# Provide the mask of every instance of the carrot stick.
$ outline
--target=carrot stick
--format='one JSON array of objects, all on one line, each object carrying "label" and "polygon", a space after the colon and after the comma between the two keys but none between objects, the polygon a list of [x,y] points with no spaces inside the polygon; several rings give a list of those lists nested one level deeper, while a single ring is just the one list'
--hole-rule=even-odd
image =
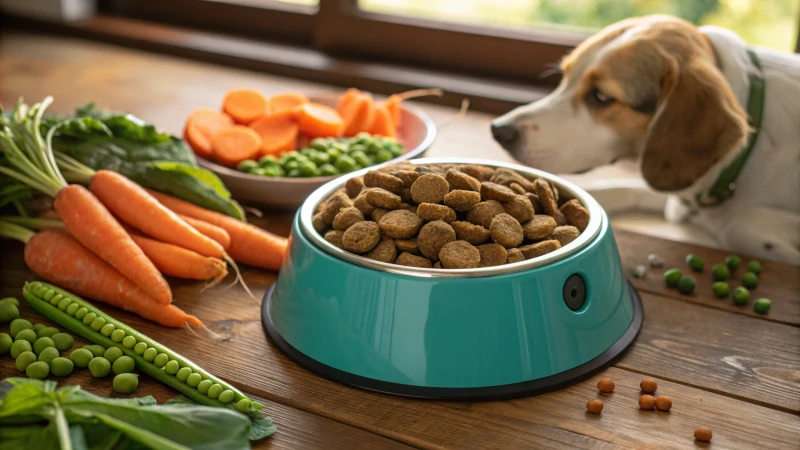
[{"label": "carrot stick", "polygon": [[196,317],[189,315],[173,305],[159,304],[139,287],[126,278],[118,271],[95,255],[68,233],[56,230],[46,230],[38,233],[29,239],[24,250],[24,260],[32,271],[49,282],[56,284],[81,296],[98,300],[134,313],[165,326],[174,327],[183,327],[187,323],[197,326],[203,325]]},{"label": "carrot stick", "polygon": [[160,202],[177,213],[183,214],[212,224],[223,228],[230,234],[231,240],[229,254],[234,260],[247,264],[272,270],[278,270],[283,260],[288,243],[287,239],[273,234],[254,226],[215,212],[207,210],[171,196],[153,191],[149,192]]},{"label": "carrot stick", "polygon": [[143,233],[164,242],[188,249],[207,257],[222,258],[225,253],[223,248],[220,244],[204,235],[188,224],[150,195],[146,190],[122,175],[106,170],[98,170],[92,178],[90,188],[92,193],[118,218],[123,222],[134,227]]},{"label": "carrot stick", "polygon": [[340,106],[336,109],[342,117],[345,123],[344,136],[354,136],[359,133],[369,131],[375,118],[375,103],[371,95],[366,93],[360,93],[349,96],[349,101],[340,101]]},{"label": "carrot stick", "polygon": [[386,104],[383,104],[376,108],[375,113],[375,117],[372,126],[369,130],[369,134],[395,138],[397,135],[395,124],[392,118],[392,114]]},{"label": "carrot stick", "polygon": [[230,236],[226,230],[222,228],[204,221],[193,218],[182,214],[178,214],[179,217],[199,232],[217,242],[226,250],[230,247]]},{"label": "carrot stick", "polygon": [[228,92],[224,97],[222,108],[224,112],[231,116],[236,123],[246,125],[255,119],[267,113],[267,101],[265,97],[256,91],[248,89],[236,89]]},{"label": "carrot stick", "polygon": [[297,124],[294,120],[283,115],[265,115],[253,121],[249,126],[251,128],[260,135],[262,143],[260,153],[262,155],[275,155],[296,149],[297,139],[299,129]]},{"label": "carrot stick", "polygon": [[233,120],[227,114],[208,108],[201,108],[194,111],[187,119],[184,130],[184,138],[196,154],[201,157],[208,159],[213,158],[213,151],[211,141],[212,136],[217,132],[233,125]]},{"label": "carrot stick", "polygon": [[268,110],[270,116],[293,116],[295,107],[310,102],[309,98],[304,94],[296,92],[288,92],[281,94],[277,94],[271,97],[268,101]]},{"label": "carrot stick", "polygon": [[336,110],[328,106],[316,103],[309,103],[298,106],[295,111],[300,132],[311,137],[340,137],[344,131],[345,124],[342,118]]},{"label": "carrot stick", "polygon": [[215,285],[227,275],[226,264],[220,259],[201,255],[193,251],[184,248],[145,237],[135,232],[129,232],[131,237],[153,263],[159,271],[166,275],[184,279],[201,280],[211,280],[211,286]]},{"label": "carrot stick", "polygon": [[253,130],[245,126],[239,125],[235,125],[229,128],[221,130],[212,137],[212,146],[215,160],[221,164],[232,167],[237,165],[240,162],[247,159],[253,159],[257,156],[261,149],[262,143],[261,137]]},{"label": "carrot stick", "polygon": [[169,304],[173,298],[167,282],[108,210],[91,192],[79,185],[68,185],[59,192],[55,199],[54,206],[59,216],[73,236],[86,247],[130,280],[158,303]]}]

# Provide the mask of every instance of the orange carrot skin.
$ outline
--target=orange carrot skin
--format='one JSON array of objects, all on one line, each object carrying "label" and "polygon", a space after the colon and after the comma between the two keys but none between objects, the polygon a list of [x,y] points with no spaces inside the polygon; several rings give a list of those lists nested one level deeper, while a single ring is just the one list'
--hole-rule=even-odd
[{"label": "orange carrot skin", "polygon": [[401,112],[401,104],[403,100],[402,96],[395,94],[388,98],[385,102],[386,107],[391,114],[393,122],[394,122],[395,128],[399,128],[401,124],[402,113]]},{"label": "orange carrot skin", "polygon": [[371,129],[369,130],[370,134],[394,138],[396,138],[397,134],[396,129],[389,110],[385,104],[378,107],[375,112],[375,117]]},{"label": "orange carrot skin", "polygon": [[230,236],[226,230],[222,228],[204,221],[193,218],[179,213],[178,216],[191,226],[201,233],[217,242],[227,251],[230,246]]},{"label": "orange carrot skin", "polygon": [[82,244],[126,277],[158,303],[165,304],[171,303],[172,295],[168,284],[161,274],[133,241],[107,208],[90,192],[81,185],[69,185],[61,190],[55,199],[54,206],[59,216],[73,236]]},{"label": "orange carrot skin", "polygon": [[204,280],[220,280],[227,275],[226,264],[220,259],[203,256],[195,252],[170,244],[147,238],[132,232],[131,237],[153,263],[163,274],[183,279]]},{"label": "orange carrot skin", "polygon": [[146,190],[122,175],[106,170],[100,170],[95,173],[91,180],[90,188],[93,194],[118,218],[123,222],[134,227],[142,232],[159,240],[191,250],[204,256],[219,258],[224,257],[224,249],[220,244],[202,234],[177,216],[174,212],[165,207],[149,194]]},{"label": "orange carrot skin", "polygon": [[273,234],[252,225],[218,213],[210,211],[171,196],[153,191],[149,192],[165,206],[178,213],[208,222],[225,229],[230,234],[231,244],[228,254],[235,260],[242,263],[271,270],[279,270],[287,249],[287,239]]},{"label": "orange carrot skin", "polygon": [[48,281],[84,297],[95,299],[134,313],[165,326],[174,327],[182,327],[188,323],[198,326],[203,324],[195,317],[187,314],[173,305],[164,305],[158,303],[120,273],[89,250],[68,233],[58,230],[45,230],[34,235],[26,245],[24,252],[25,262],[34,273]]}]

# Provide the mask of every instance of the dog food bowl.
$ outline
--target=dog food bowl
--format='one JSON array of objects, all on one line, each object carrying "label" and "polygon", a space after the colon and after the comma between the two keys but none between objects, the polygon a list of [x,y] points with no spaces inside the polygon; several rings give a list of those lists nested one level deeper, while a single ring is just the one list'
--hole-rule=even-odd
[{"label": "dog food bowl", "polygon": [[551,253],[525,261],[493,267],[469,269],[423,269],[378,262],[344,251],[327,242],[311,225],[316,206],[353,177],[365,175],[367,169],[335,179],[312,193],[295,216],[287,255],[278,278],[265,295],[261,320],[270,339],[291,359],[312,372],[337,382],[374,391],[422,398],[484,400],[526,396],[561,388],[586,378],[611,364],[633,342],[642,324],[642,306],[636,290],[625,280],[619,253],[605,212],[589,194],[561,178],[531,168],[495,162],[446,158],[411,160],[415,164],[478,164],[508,168],[533,177],[543,177],[555,183],[563,196],[577,198],[590,211],[590,224],[576,240]]}]

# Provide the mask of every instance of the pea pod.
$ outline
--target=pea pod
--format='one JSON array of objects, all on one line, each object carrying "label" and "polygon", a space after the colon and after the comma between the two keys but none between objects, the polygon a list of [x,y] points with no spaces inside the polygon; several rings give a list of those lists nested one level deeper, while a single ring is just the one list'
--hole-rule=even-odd
[{"label": "pea pod", "polygon": [[[204,405],[234,409],[241,400],[246,399],[253,403],[247,396],[233,386],[210,374],[189,360],[105,313],[90,303],[71,293],[46,283],[30,282],[23,287],[23,294],[34,309],[64,327],[92,342],[107,348],[115,347],[134,360],[137,369],[172,387],[196,402]],[[123,331],[125,335],[135,338],[137,343],[144,343],[160,355],[164,354],[172,361],[176,361],[180,367],[190,369],[192,373],[198,374],[202,379],[210,381],[224,391],[230,391],[234,397],[229,400],[227,394],[222,402],[203,393],[167,372],[164,365],[159,366],[143,357],[145,352],[140,354],[122,344],[123,338],[118,342],[101,332],[102,327],[90,326],[97,318],[105,325],[113,325],[113,329]],[[64,300],[78,304],[80,310],[84,308],[96,318],[88,324],[66,313],[67,307],[62,309],[46,300],[46,296],[53,297],[54,293],[62,295]],[[254,406],[247,411],[257,411]]]}]

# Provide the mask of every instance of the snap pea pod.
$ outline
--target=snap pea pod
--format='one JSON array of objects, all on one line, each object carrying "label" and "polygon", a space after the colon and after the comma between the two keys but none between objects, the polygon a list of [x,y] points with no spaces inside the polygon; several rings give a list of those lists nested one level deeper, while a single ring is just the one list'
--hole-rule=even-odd
[{"label": "snap pea pod", "polygon": [[[75,295],[50,284],[38,282],[29,282],[23,287],[23,294],[32,307],[55,322],[94,343],[107,348],[115,347],[134,360],[137,369],[174,388],[194,401],[207,406],[224,407],[246,413],[259,410],[260,404],[251,400],[239,390],[207,372],[189,360],[105,313],[90,303]],[[168,360],[176,362],[187,373],[197,374],[202,380],[207,380],[218,386],[222,392],[231,392],[224,396],[213,398],[194,387],[167,371],[165,364],[156,364],[154,360],[148,361],[141,354],[122,344],[123,338],[115,340],[100,331],[102,327],[91,326],[99,318],[104,325],[112,325],[115,331],[123,331],[126,337],[133,337],[137,342],[146,344],[148,348],[156,351],[159,356],[163,354]],[[83,321],[67,313],[68,308],[62,308],[45,299],[57,295],[61,298],[60,303],[66,300],[79,306],[76,312],[86,309]]]}]

